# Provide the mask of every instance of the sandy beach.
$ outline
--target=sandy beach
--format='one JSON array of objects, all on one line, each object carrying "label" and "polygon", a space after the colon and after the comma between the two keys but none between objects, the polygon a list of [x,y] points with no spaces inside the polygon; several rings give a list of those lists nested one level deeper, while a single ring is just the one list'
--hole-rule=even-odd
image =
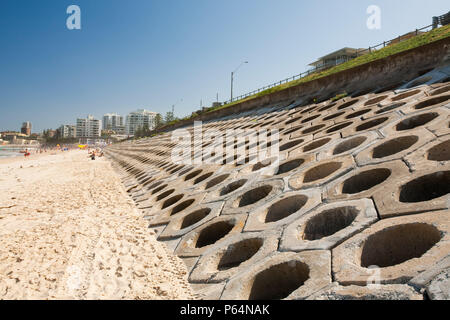
[{"label": "sandy beach", "polygon": [[112,169],[108,161],[103,158],[91,162],[86,151],[73,151],[65,153],[38,155],[25,159],[21,158],[1,159],[0,164],[0,299],[193,299],[193,293],[186,279],[186,267],[180,259],[168,253],[164,245],[158,242],[130,198],[126,194],[120,181]]}]

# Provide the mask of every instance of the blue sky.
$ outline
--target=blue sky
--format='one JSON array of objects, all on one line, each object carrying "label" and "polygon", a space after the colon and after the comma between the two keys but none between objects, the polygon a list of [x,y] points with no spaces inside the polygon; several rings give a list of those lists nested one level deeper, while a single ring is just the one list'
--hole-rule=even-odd
[{"label": "blue sky", "polygon": [[[218,92],[220,102],[230,98],[230,73],[244,60],[250,61],[240,69],[235,78],[235,96],[304,71],[316,58],[342,47],[367,47],[431,23],[431,17],[448,11],[448,0],[371,1],[359,0],[334,1],[272,0],[87,0],[1,0],[0,5],[0,130],[18,130],[23,121],[32,121],[34,133],[63,124],[75,123],[76,118],[92,114],[97,117],[109,112],[117,112],[124,115],[141,107],[164,114],[176,102],[175,113],[179,118],[199,109],[200,99],[206,107],[212,104]],[[82,30],[71,30],[66,29],[66,9],[71,3],[81,7]],[[370,30],[366,27],[367,7],[373,4],[381,7],[382,30]]]}]

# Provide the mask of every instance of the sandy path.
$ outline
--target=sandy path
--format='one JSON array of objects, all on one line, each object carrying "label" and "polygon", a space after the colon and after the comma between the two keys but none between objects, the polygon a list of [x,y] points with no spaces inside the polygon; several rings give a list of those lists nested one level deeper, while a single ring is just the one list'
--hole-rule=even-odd
[{"label": "sandy path", "polygon": [[22,159],[0,163],[0,299],[191,299],[193,295],[186,278],[186,270],[182,261],[166,252],[165,247],[157,241],[140,216],[132,201],[127,196],[119,180],[105,159],[90,161],[85,152],[75,151],[63,154],[43,156],[26,160]]}]

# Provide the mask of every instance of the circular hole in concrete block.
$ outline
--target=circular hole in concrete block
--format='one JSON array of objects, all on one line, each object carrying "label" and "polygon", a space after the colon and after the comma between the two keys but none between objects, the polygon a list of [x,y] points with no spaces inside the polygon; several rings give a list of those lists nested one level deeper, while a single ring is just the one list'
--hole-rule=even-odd
[{"label": "circular hole in concrete block", "polygon": [[326,131],[328,133],[332,133],[338,131],[347,127],[353,124],[351,123],[353,122],[349,122],[345,123],[335,126],[331,128]]},{"label": "circular hole in concrete block", "polygon": [[291,141],[285,144],[280,147],[280,151],[284,151],[292,148],[304,142],[304,140],[302,139],[297,140]]},{"label": "circular hole in concrete block", "polygon": [[184,217],[183,221],[180,227],[180,229],[184,229],[189,227],[197,223],[202,220],[209,214],[210,214],[211,210],[210,208],[204,208],[195,211]]},{"label": "circular hole in concrete block", "polygon": [[333,152],[333,155],[338,155],[356,148],[362,144],[367,140],[367,137],[361,136],[363,137],[356,137],[348,140],[341,143],[336,146]]},{"label": "circular hole in concrete block", "polygon": [[394,101],[399,101],[408,98],[417,94],[421,92],[421,90],[414,90],[409,92],[401,94],[392,98],[391,100]]},{"label": "circular hole in concrete block", "polygon": [[386,95],[382,95],[384,96],[377,97],[370,100],[365,103],[365,106],[368,106],[376,104],[384,100],[389,96]]},{"label": "circular hole in concrete block", "polygon": [[342,110],[347,108],[353,105],[359,101],[357,100],[353,100],[348,102],[347,102],[343,104],[339,107],[338,106],[338,110]]},{"label": "circular hole in concrete block", "polygon": [[450,95],[444,95],[446,96],[442,96],[429,99],[426,100],[421,102],[414,106],[414,109],[418,110],[422,109],[438,104],[442,103],[448,100],[450,100]]},{"label": "circular hole in concrete block", "polygon": [[314,126],[307,129],[303,131],[302,130],[302,134],[309,134],[314,133],[322,129],[326,126],[325,124],[321,124],[321,125]]},{"label": "circular hole in concrete block", "polygon": [[347,194],[356,194],[370,189],[383,182],[388,179],[392,172],[388,169],[380,168],[379,169],[375,169],[367,171],[362,172],[346,180],[343,184],[342,193]]},{"label": "circular hole in concrete block", "polygon": [[290,129],[283,133],[283,135],[288,135],[295,132],[300,130],[304,128],[304,126],[300,126]]},{"label": "circular hole in concrete block", "polygon": [[165,201],[162,206],[161,209],[164,209],[174,204],[180,200],[180,199],[185,195],[181,194],[170,198]]},{"label": "circular hole in concrete block", "polygon": [[313,116],[312,116],[301,121],[301,123],[306,123],[312,121],[317,118],[320,117],[320,114],[318,114]]},{"label": "circular hole in concrete block", "polygon": [[161,191],[167,187],[169,185],[165,184],[161,186],[159,187],[158,187],[151,192],[152,195],[157,193]]},{"label": "circular hole in concrete block", "polygon": [[372,157],[377,159],[387,157],[398,153],[408,149],[414,145],[420,138],[416,136],[407,136],[405,137],[401,137],[393,139],[382,144],[378,146],[373,149]]},{"label": "circular hole in concrete block", "polygon": [[304,117],[302,116],[298,117],[297,117],[293,119],[286,121],[285,124],[288,125],[296,122],[302,119]]},{"label": "circular hole in concrete block", "polygon": [[202,171],[203,170],[197,170],[187,175],[184,180],[186,181],[190,180],[199,175]]},{"label": "circular hole in concrete block", "polygon": [[357,127],[356,126],[356,131],[361,131],[368,130],[381,124],[385,122],[389,119],[388,117],[385,117],[373,120],[372,120],[362,124]]},{"label": "circular hole in concrete block", "polygon": [[271,185],[266,185],[251,190],[247,192],[242,195],[239,201],[239,207],[243,207],[251,205],[263,199],[269,195],[273,188]]},{"label": "circular hole in concrete block", "polygon": [[342,162],[329,162],[331,163],[326,163],[310,169],[305,173],[303,182],[308,183],[316,181],[325,178],[338,170],[342,167]]},{"label": "circular hole in concrete block", "polygon": [[275,158],[271,158],[269,159],[264,160],[260,162],[259,162],[252,167],[252,172],[255,172],[267,167],[271,165],[277,159]]},{"label": "circular hole in concrete block", "polygon": [[396,125],[396,129],[397,131],[401,131],[413,129],[424,125],[430,122],[435,119],[440,115],[437,113],[431,112],[433,113],[427,113],[411,117],[402,121]]},{"label": "circular hole in concrete block", "polygon": [[195,185],[207,179],[213,175],[214,173],[215,172],[211,172],[207,173],[201,176],[194,180],[194,185]]},{"label": "circular hole in concrete block", "polygon": [[318,107],[314,106],[309,108],[308,108],[302,111],[301,110],[301,114],[309,113],[310,112],[317,108]]},{"label": "circular hole in concrete block", "polygon": [[217,177],[216,177],[208,182],[205,187],[205,190],[209,189],[219,184],[225,180],[231,175],[229,174],[224,174]]},{"label": "circular hole in concrete block", "polygon": [[407,103],[401,102],[403,103],[398,103],[392,104],[379,110],[374,113],[376,114],[380,114],[388,112],[398,108],[406,104]]},{"label": "circular hole in concrete block", "polygon": [[183,168],[184,168],[184,165],[177,167],[168,173],[173,174],[177,172]]},{"label": "circular hole in concrete block", "polygon": [[264,242],[263,239],[257,238],[252,239],[246,239],[232,245],[227,248],[227,250],[220,259],[217,268],[220,271],[228,270],[237,267],[246,261],[252,258],[260,249],[263,245]]},{"label": "circular hole in concrete block", "polygon": [[267,212],[265,219],[265,223],[276,222],[285,218],[293,214],[302,208],[308,201],[308,197],[303,195],[297,195],[299,196],[294,196],[283,199],[271,205]]},{"label": "circular hole in concrete block", "polygon": [[202,248],[206,246],[211,245],[215,243],[226,236],[226,235],[230,233],[235,224],[230,221],[221,221],[210,225],[201,231],[196,242],[196,248]]},{"label": "circular hole in concrete block", "polygon": [[367,268],[371,266],[377,266],[381,268],[394,266],[415,258],[419,258],[434,246],[441,238],[441,234],[438,229],[431,225],[423,223],[413,223],[394,226],[387,228],[372,235],[364,242],[361,255],[361,266]]},{"label": "circular hole in concrete block", "polygon": [[450,140],[447,140],[435,146],[428,151],[428,155],[427,159],[433,161],[449,161],[450,159]]},{"label": "circular hole in concrete block", "polygon": [[162,200],[172,194],[175,190],[176,189],[171,189],[167,191],[166,191],[159,195],[158,196],[156,199],[157,202]]},{"label": "circular hole in concrete block", "polygon": [[252,282],[249,294],[249,300],[280,300],[288,297],[293,292],[302,286],[309,278],[309,267],[304,263],[300,261],[290,261],[275,265],[257,274]]},{"label": "circular hole in concrete block", "polygon": [[327,210],[323,211],[309,219],[306,224],[303,232],[302,239],[309,241],[315,241],[333,235],[341,230],[346,228],[351,225],[356,218],[359,212],[355,207],[340,207]]},{"label": "circular hole in concrete block", "polygon": [[163,183],[163,181],[159,181],[154,183],[146,189],[148,190],[149,191],[159,186]]},{"label": "circular hole in concrete block", "polygon": [[442,94],[447,92],[450,91],[450,86],[445,86],[445,87],[434,90],[431,94],[431,96],[434,96]]},{"label": "circular hole in concrete block", "polygon": [[240,188],[246,184],[248,180],[246,179],[242,179],[231,183],[225,187],[220,191],[220,196],[223,196],[233,192]]},{"label": "circular hole in concrete block", "polygon": [[347,116],[346,115],[346,119],[352,119],[363,115],[370,112],[373,109],[363,109],[365,110],[361,110],[353,113]]},{"label": "circular hole in concrete block", "polygon": [[322,112],[328,110],[334,107],[337,103],[333,103],[320,109],[317,111]]},{"label": "circular hole in concrete block", "polygon": [[450,193],[450,171],[441,171],[426,175],[409,182],[401,187],[400,197],[399,198],[400,202],[405,203],[416,203],[420,202],[429,201],[443,196]]},{"label": "circular hole in concrete block", "polygon": [[321,147],[325,145],[331,141],[331,138],[325,138],[313,142],[309,144],[303,148],[303,152],[307,152],[312,151]]},{"label": "circular hole in concrete block", "polygon": [[177,206],[173,208],[170,215],[172,216],[186,209],[192,205],[195,201],[194,199],[190,199],[188,200],[183,202],[177,205]]},{"label": "circular hole in concrete block", "polygon": [[279,175],[284,174],[293,170],[301,166],[306,161],[303,159],[296,159],[284,163],[280,165],[276,175]]},{"label": "circular hole in concrete block", "polygon": [[341,111],[343,112],[339,112],[329,116],[325,117],[326,118],[322,119],[326,121],[334,119],[346,113],[344,112],[346,111]]},{"label": "circular hole in concrete block", "polygon": [[192,170],[194,169],[192,168],[188,168],[184,170],[179,173],[178,176],[182,176],[186,174]]}]

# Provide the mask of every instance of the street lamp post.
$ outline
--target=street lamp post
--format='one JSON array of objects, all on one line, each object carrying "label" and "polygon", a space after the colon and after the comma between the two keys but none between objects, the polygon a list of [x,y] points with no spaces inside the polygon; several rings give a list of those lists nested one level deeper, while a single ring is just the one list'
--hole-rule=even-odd
[{"label": "street lamp post", "polygon": [[233,100],[233,88],[234,74],[241,68],[243,64],[248,64],[248,61],[245,61],[243,62],[237,67],[235,71],[231,72],[231,103]]}]

